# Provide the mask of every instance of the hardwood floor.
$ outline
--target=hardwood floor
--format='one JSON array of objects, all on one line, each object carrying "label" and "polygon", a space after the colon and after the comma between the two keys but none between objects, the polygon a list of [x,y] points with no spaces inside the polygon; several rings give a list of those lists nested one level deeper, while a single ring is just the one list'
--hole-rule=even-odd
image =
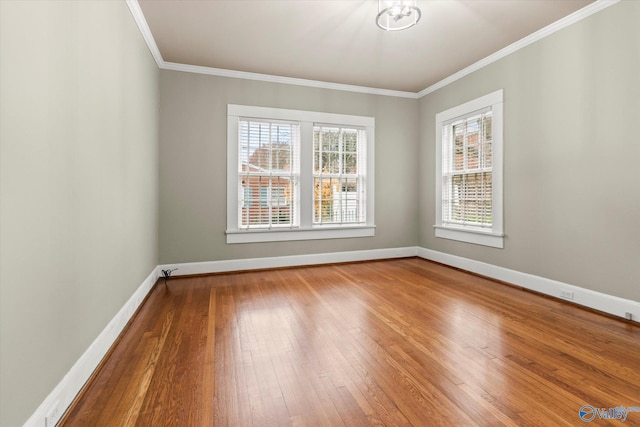
[{"label": "hardwood floor", "polygon": [[[406,259],[171,279],[167,288],[159,283],[91,384],[62,420],[61,426],[367,426],[371,425],[456,426],[572,426],[585,424],[578,415],[583,404],[599,408],[640,407],[640,325],[622,321],[417,258]],[[640,425],[640,412],[631,412],[624,424],[619,420],[594,420],[593,425]]]}]

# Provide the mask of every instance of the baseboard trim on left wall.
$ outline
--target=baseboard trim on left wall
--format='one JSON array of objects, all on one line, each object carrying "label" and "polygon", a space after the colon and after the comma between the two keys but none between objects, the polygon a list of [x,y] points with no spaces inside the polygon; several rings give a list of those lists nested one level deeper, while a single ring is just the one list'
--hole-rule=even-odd
[{"label": "baseboard trim on left wall", "polygon": [[27,421],[23,426],[28,427],[52,427],[59,421],[66,410],[71,404],[108,352],[138,308],[143,302],[159,276],[159,270],[157,266],[148,276],[73,366]]},{"label": "baseboard trim on left wall", "polygon": [[274,257],[160,265],[154,269],[56,387],[43,402],[24,425],[30,427],[50,427],[57,423],[101,362],[122,331],[146,297],[159,277],[162,269],[178,268],[174,275],[188,275],[323,264],[410,257],[416,256],[448,265],[552,296],[557,298],[562,291],[570,291],[575,297],[574,303],[620,317],[626,312],[631,312],[634,320],[640,318],[640,302],[628,300],[540,277],[477,261],[419,247],[401,247],[393,248]]},{"label": "baseboard trim on left wall", "polygon": [[149,275],[59,383],[40,405],[24,425],[24,427],[50,427],[56,424],[98,367],[127,324],[146,297],[159,277],[162,269],[179,267],[174,275],[200,274],[233,271],[321,264],[417,256],[417,246],[396,248],[328,253],[265,258],[174,264],[157,266]]}]

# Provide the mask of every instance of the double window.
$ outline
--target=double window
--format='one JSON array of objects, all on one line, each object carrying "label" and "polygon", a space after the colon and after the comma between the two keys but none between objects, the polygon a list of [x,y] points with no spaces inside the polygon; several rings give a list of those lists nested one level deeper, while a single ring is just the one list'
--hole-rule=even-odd
[{"label": "double window", "polygon": [[440,113],[436,115],[436,174],[436,218],[435,232],[438,237],[503,248],[502,202],[502,116],[503,94],[500,90]]},{"label": "double window", "polygon": [[370,236],[374,235],[373,208],[373,154],[374,118],[270,108],[228,105],[227,243],[234,243]]}]

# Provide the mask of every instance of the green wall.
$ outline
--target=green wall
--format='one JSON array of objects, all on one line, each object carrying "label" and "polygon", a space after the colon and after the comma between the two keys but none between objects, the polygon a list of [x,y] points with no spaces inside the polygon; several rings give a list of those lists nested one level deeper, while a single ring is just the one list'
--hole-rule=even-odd
[{"label": "green wall", "polygon": [[0,1],[0,163],[0,343],[0,426],[23,425],[157,265],[158,187],[158,134],[159,72],[124,1],[7,1]]},{"label": "green wall", "polygon": [[[417,245],[418,185],[416,178],[418,171],[418,100],[365,94],[163,70],[160,77],[161,99],[160,142],[160,264],[252,258],[413,246]],[[250,105],[375,117],[375,208],[376,236],[362,238],[250,244],[226,244],[226,114],[227,104]]]},{"label": "green wall", "polygon": [[[640,162],[639,124],[640,113],[640,1],[623,1],[543,39],[420,99],[420,186],[420,246],[552,279],[615,296],[640,301]],[[504,89],[504,200],[505,248],[501,250],[435,238],[432,226],[435,222],[435,113],[498,89]]]},{"label": "green wall", "polygon": [[[640,115],[640,1],[623,1],[504,58],[418,100],[177,72],[158,69],[123,1],[13,1],[0,1],[0,375],[0,426],[20,425],[28,419],[157,264],[237,259],[414,246],[423,247],[561,281],[640,302],[640,204],[638,122]],[[376,237],[369,238],[227,245],[224,233],[226,225],[226,107],[229,103],[369,116],[376,118]],[[505,89],[505,248],[501,250],[434,238],[435,113],[498,89]]]}]

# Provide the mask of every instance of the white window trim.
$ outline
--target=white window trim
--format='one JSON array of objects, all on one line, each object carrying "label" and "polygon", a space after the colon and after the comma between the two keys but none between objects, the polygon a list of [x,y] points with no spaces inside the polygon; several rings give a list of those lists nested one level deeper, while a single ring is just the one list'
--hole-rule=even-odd
[{"label": "white window trim", "polygon": [[[284,241],[364,237],[375,236],[374,207],[374,174],[375,119],[370,117],[285,109],[228,104],[227,109],[227,220],[226,239],[228,244],[241,243]],[[299,227],[262,229],[240,229],[238,225],[238,137],[239,127],[238,123],[240,118],[295,121],[300,123],[301,138],[300,149],[300,222]],[[366,223],[361,225],[348,224],[344,226],[338,226],[334,224],[322,225],[313,225],[313,126],[318,123],[339,125],[343,127],[352,126],[365,128],[367,133],[366,144],[367,157],[366,172]]]},{"label": "white window trim", "polygon": [[[436,237],[500,248],[504,248],[503,207],[503,90],[499,90],[439,113],[436,116],[436,223],[434,227]],[[459,117],[487,108],[490,107],[493,113],[492,120],[493,131],[492,150],[492,229],[486,229],[470,226],[464,226],[444,225],[442,219],[442,130],[443,124]]]}]

